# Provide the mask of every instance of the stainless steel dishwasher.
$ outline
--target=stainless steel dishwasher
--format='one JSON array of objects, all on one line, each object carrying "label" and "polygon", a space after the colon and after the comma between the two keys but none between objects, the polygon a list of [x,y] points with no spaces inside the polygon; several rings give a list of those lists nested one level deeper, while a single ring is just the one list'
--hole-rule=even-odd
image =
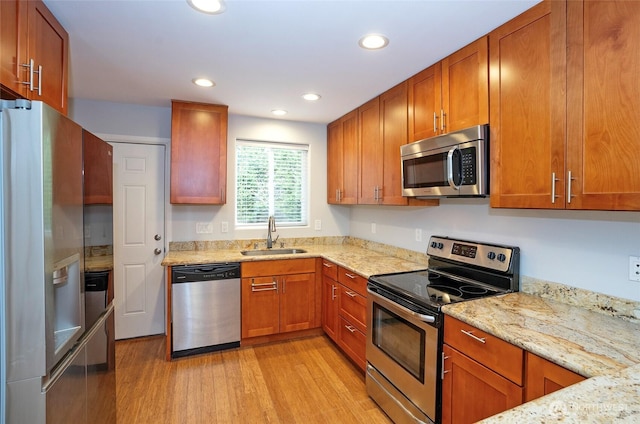
[{"label": "stainless steel dishwasher", "polygon": [[172,358],[231,348],[240,347],[241,329],[241,306],[240,263],[218,263],[214,264],[176,266],[172,267]]}]

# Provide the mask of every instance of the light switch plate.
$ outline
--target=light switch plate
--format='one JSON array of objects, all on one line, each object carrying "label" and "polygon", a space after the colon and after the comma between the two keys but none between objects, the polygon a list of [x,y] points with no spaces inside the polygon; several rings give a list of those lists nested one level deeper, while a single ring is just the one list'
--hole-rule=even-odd
[{"label": "light switch plate", "polygon": [[629,256],[629,280],[631,281],[635,281],[640,282],[640,257],[633,256]]},{"label": "light switch plate", "polygon": [[222,221],[221,224],[221,232],[223,233],[227,233],[228,231],[228,222],[226,221]]},{"label": "light switch plate", "polygon": [[422,241],[422,230],[419,228],[415,230],[415,241],[420,242]]},{"label": "light switch plate", "polygon": [[210,223],[198,222],[200,223],[196,223],[196,233],[199,234],[209,234],[213,233],[213,225],[214,224]]},{"label": "light switch plate", "polygon": [[322,228],[321,221],[320,219],[316,219],[314,223],[314,228],[316,231],[320,231]]}]

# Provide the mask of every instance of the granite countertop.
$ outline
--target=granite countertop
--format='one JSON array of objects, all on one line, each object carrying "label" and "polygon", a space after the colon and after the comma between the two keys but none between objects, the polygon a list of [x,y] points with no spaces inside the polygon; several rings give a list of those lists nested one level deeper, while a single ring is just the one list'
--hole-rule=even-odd
[{"label": "granite countertop", "polygon": [[113,255],[105,255],[103,256],[85,256],[85,272],[90,272],[107,271],[113,269]]},{"label": "granite countertop", "polygon": [[573,423],[596,422],[640,422],[640,325],[636,322],[629,321],[525,293],[512,293],[507,295],[491,297],[448,305],[442,309],[445,313],[584,376],[589,379],[484,420],[485,423],[514,422],[562,422]]},{"label": "granite countertop", "polygon": [[363,247],[343,244],[344,245],[296,245],[295,249],[305,249],[305,253],[245,256],[240,253],[241,249],[221,249],[199,250],[169,251],[162,262],[162,266],[189,265],[222,262],[238,262],[311,258],[321,257],[349,269],[365,278],[369,278],[371,275],[423,269],[427,267],[426,263],[394,256],[390,253],[377,252]]}]

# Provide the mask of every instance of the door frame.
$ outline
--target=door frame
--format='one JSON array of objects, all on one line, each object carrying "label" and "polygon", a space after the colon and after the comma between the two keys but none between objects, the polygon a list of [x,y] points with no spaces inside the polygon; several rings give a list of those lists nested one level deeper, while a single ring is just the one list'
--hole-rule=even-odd
[{"label": "door frame", "polygon": [[[162,225],[164,232],[163,248],[165,256],[169,250],[169,240],[172,240],[171,227],[167,224],[172,220],[170,203],[165,200],[169,199],[170,177],[170,154],[166,154],[170,151],[170,138],[134,136],[95,133],[95,135],[109,143],[159,145],[165,147],[164,164],[164,179],[163,183],[164,205],[164,221]],[[165,316],[167,306],[166,291],[164,289],[165,301]],[[166,320],[164,320],[164,334],[167,335]],[[164,272],[165,279],[164,284],[169,284],[166,280],[166,272]],[[114,262],[114,269],[116,265]]]}]

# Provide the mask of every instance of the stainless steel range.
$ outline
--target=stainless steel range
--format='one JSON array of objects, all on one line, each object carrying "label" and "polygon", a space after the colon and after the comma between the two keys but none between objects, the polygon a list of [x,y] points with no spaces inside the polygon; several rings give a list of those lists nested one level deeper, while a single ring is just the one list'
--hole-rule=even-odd
[{"label": "stainless steel range", "polygon": [[442,307],[446,304],[517,291],[519,286],[519,248],[515,247],[453,239],[440,236],[432,236],[427,250],[429,257],[428,270],[371,276],[368,283],[368,316],[366,356],[367,360],[366,384],[368,393],[395,423],[436,423],[440,421],[441,386],[440,381],[442,349],[443,321]]}]

